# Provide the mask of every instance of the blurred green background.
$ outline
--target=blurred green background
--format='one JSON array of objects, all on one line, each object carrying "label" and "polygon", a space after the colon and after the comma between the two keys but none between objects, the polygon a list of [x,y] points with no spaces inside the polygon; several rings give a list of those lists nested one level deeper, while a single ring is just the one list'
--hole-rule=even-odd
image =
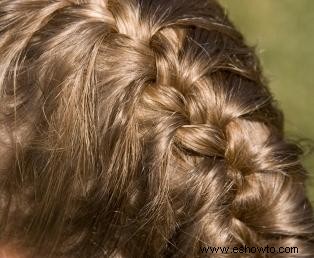
[{"label": "blurred green background", "polygon": [[[314,0],[220,0],[230,18],[238,28],[245,36],[249,45],[257,46],[257,52],[262,61],[265,74],[270,81],[270,86],[271,90],[284,112],[285,116],[285,128],[287,137],[292,138],[310,138],[314,142]],[[310,173],[311,177],[307,188],[312,202],[314,205],[314,154],[306,154],[303,159],[303,163]]]}]

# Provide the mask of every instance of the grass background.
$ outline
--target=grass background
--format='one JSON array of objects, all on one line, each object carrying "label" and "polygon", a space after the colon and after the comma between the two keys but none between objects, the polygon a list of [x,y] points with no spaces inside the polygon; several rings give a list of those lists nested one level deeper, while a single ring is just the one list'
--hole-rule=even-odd
[{"label": "grass background", "polygon": [[[265,74],[270,80],[270,86],[271,90],[284,112],[285,116],[285,129],[287,137],[294,138],[308,138],[314,140],[314,0],[220,0],[221,4],[226,8],[227,13],[231,19],[238,28],[245,36],[249,44],[257,47],[257,52],[261,59]],[[305,155],[302,159],[303,163],[310,173],[310,179],[307,186],[308,193],[313,204],[314,204],[314,153]]]}]

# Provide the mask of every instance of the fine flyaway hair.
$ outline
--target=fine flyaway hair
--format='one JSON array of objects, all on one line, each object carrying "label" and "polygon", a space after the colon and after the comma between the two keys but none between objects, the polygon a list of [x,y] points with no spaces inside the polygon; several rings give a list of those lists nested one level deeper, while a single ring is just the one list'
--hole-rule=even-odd
[{"label": "fine flyaway hair", "polygon": [[[20,251],[21,257],[35,258],[65,257],[70,258],[157,258],[161,257],[186,258],[207,257],[216,258],[269,257],[314,258],[314,226],[312,205],[307,195],[306,186],[309,174],[299,161],[304,151],[298,142],[284,136],[284,116],[270,90],[254,48],[248,45],[240,32],[235,28],[218,2],[214,0],[0,0],[0,247]],[[201,254],[200,249],[207,246],[224,247],[298,247],[297,253],[223,253]]]}]

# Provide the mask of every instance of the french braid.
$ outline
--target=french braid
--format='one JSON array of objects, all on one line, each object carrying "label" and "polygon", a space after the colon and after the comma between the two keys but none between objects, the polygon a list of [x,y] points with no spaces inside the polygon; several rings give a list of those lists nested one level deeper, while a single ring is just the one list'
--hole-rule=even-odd
[{"label": "french braid", "polygon": [[284,118],[270,91],[253,48],[246,45],[244,38],[234,27],[219,4],[212,0],[0,0],[0,140],[1,198],[0,219],[2,243],[11,243],[22,250],[27,257],[125,257],[204,257],[199,248],[209,246],[232,247],[297,246],[300,252],[292,254],[267,253],[217,253],[206,255],[213,258],[238,257],[314,257],[314,227],[311,203],[306,195],[305,186],[308,174],[300,162],[301,148],[284,136]]}]

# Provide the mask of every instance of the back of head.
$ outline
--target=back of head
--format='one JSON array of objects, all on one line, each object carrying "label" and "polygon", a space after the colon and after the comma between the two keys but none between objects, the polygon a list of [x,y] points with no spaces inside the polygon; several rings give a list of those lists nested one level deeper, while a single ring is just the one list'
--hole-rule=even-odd
[{"label": "back of head", "polygon": [[253,48],[246,45],[242,36],[234,27],[218,3],[210,0],[0,0],[0,172],[0,213],[1,241],[22,249],[26,257],[123,257],[201,257],[200,248],[208,246],[242,247],[247,246],[298,247],[298,253],[246,254],[211,254],[210,257],[314,257],[314,229],[312,208],[305,191],[305,182],[308,175],[299,160],[301,149],[283,136],[283,116],[269,90]]}]

